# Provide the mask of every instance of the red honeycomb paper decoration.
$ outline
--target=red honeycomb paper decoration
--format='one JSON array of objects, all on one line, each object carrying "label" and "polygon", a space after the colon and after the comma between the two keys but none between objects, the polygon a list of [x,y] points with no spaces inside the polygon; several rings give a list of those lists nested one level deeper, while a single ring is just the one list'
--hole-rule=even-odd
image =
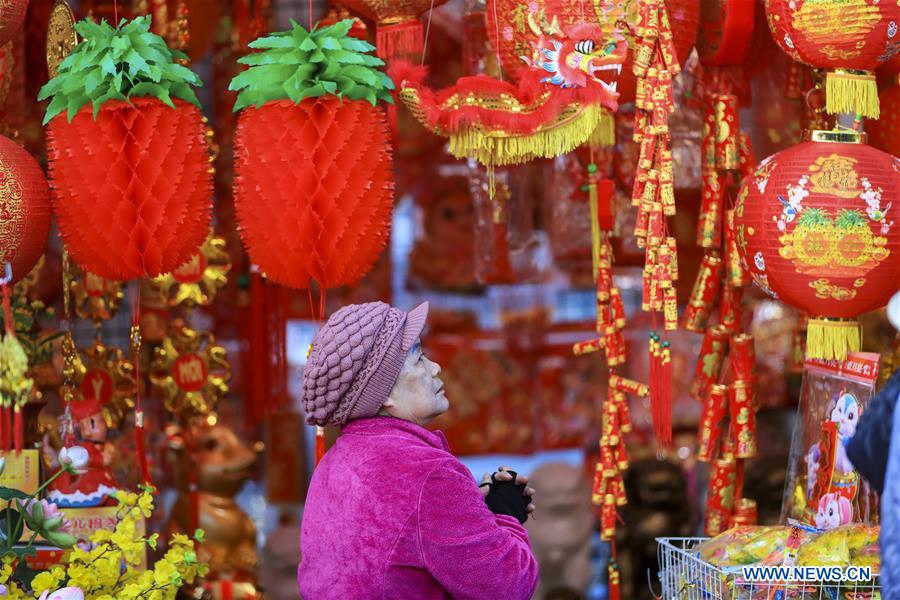
[{"label": "red honeycomb paper decoration", "polygon": [[43,254],[50,228],[50,201],[48,185],[40,166],[26,150],[8,138],[0,136],[0,272],[6,263],[11,264],[14,283],[27,275]]},{"label": "red honeycomb paper decoration", "polygon": [[259,108],[244,108],[239,118],[236,134],[236,168],[235,203],[241,236],[251,258],[271,281],[290,287],[308,290],[313,279],[320,288],[332,288],[355,283],[371,269],[387,243],[393,204],[393,181],[390,139],[383,110],[362,101],[345,101],[333,96],[303,100],[297,106],[288,100],[270,102]]},{"label": "red honeycomb paper decoration", "polygon": [[[827,141],[809,141],[769,157],[743,183],[735,209],[738,250],[756,284],[773,296],[810,314],[808,342],[812,342],[814,327],[838,333],[840,322],[822,319],[850,319],[885,305],[895,291],[900,280],[900,160],[865,144]],[[811,343],[807,354],[812,358],[844,358],[839,351],[836,356],[822,355]],[[844,329],[856,327],[855,323],[846,323]],[[832,132],[814,132],[813,136],[825,134]]]},{"label": "red honeycomb paper decoration", "polygon": [[171,271],[188,260],[208,235],[211,219],[212,174],[202,115],[196,107],[177,100],[175,110],[152,98],[133,98],[130,104],[114,100],[105,104],[94,121],[90,106],[81,109],[69,124],[64,113],[51,120],[48,131],[48,149],[51,179],[54,190],[53,207],[63,240],[72,258],[85,269],[108,279],[119,280],[154,276]]}]

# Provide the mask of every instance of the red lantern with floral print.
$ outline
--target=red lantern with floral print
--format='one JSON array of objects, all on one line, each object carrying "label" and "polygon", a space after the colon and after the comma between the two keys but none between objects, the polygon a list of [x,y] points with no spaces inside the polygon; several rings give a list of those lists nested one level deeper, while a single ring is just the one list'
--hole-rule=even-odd
[{"label": "red lantern with floral print", "polygon": [[795,60],[814,67],[828,69],[826,84],[826,110],[830,113],[850,113],[878,119],[879,111],[876,80],[873,71],[879,65],[891,59],[900,49],[898,26],[900,22],[900,3],[875,0],[766,0],[767,22],[777,44]]},{"label": "red lantern with floral print", "polygon": [[14,282],[27,275],[43,254],[50,228],[50,203],[48,185],[40,166],[26,150],[8,138],[0,136],[0,267],[10,262]]},{"label": "red lantern with floral print", "polygon": [[403,55],[422,51],[424,41],[422,23],[420,17],[427,11],[444,4],[448,0],[340,0],[340,3],[355,12],[375,22],[376,26],[376,51],[378,56],[387,59]]},{"label": "red lantern with floral print", "polygon": [[810,314],[807,352],[810,358],[843,359],[847,352],[860,349],[859,329],[853,317],[883,306],[898,288],[900,273],[900,160],[860,142],[859,134],[815,131],[811,140],[772,156],[761,163],[755,173],[745,179],[736,204],[735,215],[739,251],[754,281],[769,294]]}]

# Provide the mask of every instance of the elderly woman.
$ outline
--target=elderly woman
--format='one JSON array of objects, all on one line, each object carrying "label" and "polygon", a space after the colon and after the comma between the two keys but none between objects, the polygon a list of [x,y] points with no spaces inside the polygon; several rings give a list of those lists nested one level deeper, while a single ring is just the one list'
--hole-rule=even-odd
[{"label": "elderly woman", "polygon": [[[531,598],[539,572],[522,524],[525,510],[532,512],[531,489],[507,485],[514,476],[505,469],[485,478],[479,487],[467,469],[451,454],[444,435],[423,427],[449,407],[437,365],[423,355],[419,340],[429,310],[426,303],[407,313],[380,302],[345,307],[335,312],[315,338],[303,379],[303,400],[309,424],[341,426],[341,435],[315,470],[310,484],[301,529],[301,562],[298,569],[299,589],[303,600],[388,598],[425,600],[451,598],[518,600]],[[515,489],[518,501],[491,502],[505,492]]]}]

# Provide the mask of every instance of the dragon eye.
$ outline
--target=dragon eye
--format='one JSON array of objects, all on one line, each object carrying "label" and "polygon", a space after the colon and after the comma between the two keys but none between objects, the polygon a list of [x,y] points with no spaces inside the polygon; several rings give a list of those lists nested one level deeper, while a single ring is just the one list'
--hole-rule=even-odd
[{"label": "dragon eye", "polygon": [[591,40],[583,40],[576,43],[575,47],[577,51],[583,54],[592,54],[594,47],[594,42]]}]

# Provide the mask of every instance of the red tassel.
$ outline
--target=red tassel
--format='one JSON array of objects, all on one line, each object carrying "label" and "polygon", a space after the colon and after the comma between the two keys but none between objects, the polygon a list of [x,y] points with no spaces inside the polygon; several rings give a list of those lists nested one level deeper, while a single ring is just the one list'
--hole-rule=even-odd
[{"label": "red tassel", "polygon": [[394,25],[378,25],[376,31],[376,53],[381,59],[388,60],[399,56],[417,53],[423,51],[424,40],[422,23],[417,18]]},{"label": "red tassel", "polygon": [[3,420],[2,424],[3,430],[3,447],[5,451],[10,451],[12,448],[13,439],[12,438],[12,416],[10,410],[11,408],[8,404],[3,407]]},{"label": "red tassel", "polygon": [[14,446],[17,454],[21,452],[24,448],[24,425],[20,407],[16,406],[14,409]]},{"label": "red tassel", "polygon": [[654,431],[659,448],[666,449],[671,446],[672,438],[672,375],[671,354],[668,341],[661,341],[659,337],[655,332],[651,332],[650,349],[650,392],[651,414]]},{"label": "red tassel", "polygon": [[318,466],[325,453],[325,432],[323,427],[316,426],[315,449],[315,465]]},{"label": "red tassel", "polygon": [[142,484],[152,486],[152,480],[149,471],[147,460],[145,437],[143,422],[143,411],[137,411],[135,417],[135,449],[137,454],[140,478]]},{"label": "red tassel", "polygon": [[609,581],[608,590],[608,600],[621,600],[621,590],[620,573],[619,568],[614,559],[611,559],[608,568],[608,577]]}]

